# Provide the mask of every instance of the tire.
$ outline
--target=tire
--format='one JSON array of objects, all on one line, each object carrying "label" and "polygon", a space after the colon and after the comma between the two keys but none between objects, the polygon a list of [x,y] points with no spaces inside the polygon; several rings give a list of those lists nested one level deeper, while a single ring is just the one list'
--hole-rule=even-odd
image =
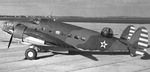
[{"label": "tire", "polygon": [[137,55],[130,53],[131,58],[132,57],[135,57]]},{"label": "tire", "polygon": [[25,52],[25,58],[31,60],[36,59],[37,55],[37,54],[36,50],[32,48],[28,48]]}]

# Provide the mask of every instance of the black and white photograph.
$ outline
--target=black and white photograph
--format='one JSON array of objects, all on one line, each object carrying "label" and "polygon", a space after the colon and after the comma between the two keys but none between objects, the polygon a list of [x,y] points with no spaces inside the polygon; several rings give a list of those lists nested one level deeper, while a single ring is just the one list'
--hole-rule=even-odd
[{"label": "black and white photograph", "polygon": [[0,0],[0,72],[150,72],[150,25],[150,0]]}]

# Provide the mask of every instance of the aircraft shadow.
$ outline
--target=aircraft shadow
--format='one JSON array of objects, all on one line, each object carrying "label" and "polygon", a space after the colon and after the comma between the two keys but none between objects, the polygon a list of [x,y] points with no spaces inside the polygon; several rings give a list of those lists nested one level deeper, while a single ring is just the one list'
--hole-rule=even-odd
[{"label": "aircraft shadow", "polygon": [[[143,57],[140,58],[143,60],[149,60],[150,58],[150,54],[146,53],[145,54]],[[150,45],[148,45],[148,48],[150,48]]]},{"label": "aircraft shadow", "polygon": [[143,57],[140,58],[143,60],[149,60],[150,58],[150,54],[146,53],[145,53]]},{"label": "aircraft shadow", "polygon": [[[41,59],[54,56],[58,54],[67,55],[81,55],[87,58],[95,61],[99,61],[97,58],[92,55],[129,55],[129,52],[89,52],[75,51],[69,51],[69,53],[65,53],[53,52],[53,55],[50,55],[38,56],[35,60]],[[149,60],[150,59],[150,55],[148,53],[146,54],[142,57],[140,58],[143,60]],[[150,45],[147,47],[150,48]],[[40,47],[42,47],[41,45]],[[49,50],[48,52],[50,52]],[[45,53],[44,51],[43,53]],[[44,48],[45,48],[45,47],[44,46]]]},{"label": "aircraft shadow", "polygon": [[[55,54],[51,55],[49,55],[39,56],[35,59],[33,60],[37,60],[50,57],[54,56]],[[25,60],[29,60],[26,58],[22,59]]]},{"label": "aircraft shadow", "polygon": [[129,55],[129,52],[108,52],[110,53],[106,52],[69,52],[68,54],[60,53],[55,53],[57,54],[70,55],[81,55],[85,57],[95,61],[100,61],[95,57],[92,55]]},{"label": "aircraft shadow", "polygon": [[55,55],[46,55],[44,56],[40,56],[36,58],[36,60],[44,58],[51,57]]},{"label": "aircraft shadow", "polygon": [[[48,58],[46,57],[51,57],[58,54],[67,55],[81,55],[92,60],[97,61],[98,61],[98,59],[92,55],[129,55],[129,52],[90,52],[76,51],[69,51],[69,53],[64,53],[54,52],[53,51],[54,55],[48,55],[37,57],[37,59]],[[46,47],[40,46],[38,47],[41,47],[39,48],[46,49]],[[48,49],[48,48],[47,47],[47,49]],[[55,47],[55,49],[56,49],[56,48]]]}]

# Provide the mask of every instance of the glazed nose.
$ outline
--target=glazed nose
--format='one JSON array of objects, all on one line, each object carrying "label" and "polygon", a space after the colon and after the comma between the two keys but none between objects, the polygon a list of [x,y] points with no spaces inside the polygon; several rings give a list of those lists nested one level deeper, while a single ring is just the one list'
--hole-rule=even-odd
[{"label": "glazed nose", "polygon": [[2,30],[10,34],[14,33],[13,32],[13,25],[11,23],[5,22],[3,24]]},{"label": "glazed nose", "polygon": [[7,28],[7,22],[4,22],[2,28],[3,31],[6,31],[7,30],[6,26]]}]

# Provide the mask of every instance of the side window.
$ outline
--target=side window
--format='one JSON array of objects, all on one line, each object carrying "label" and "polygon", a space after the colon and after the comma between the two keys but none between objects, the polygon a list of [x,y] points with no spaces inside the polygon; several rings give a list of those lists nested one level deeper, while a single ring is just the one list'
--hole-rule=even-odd
[{"label": "side window", "polygon": [[37,28],[34,29],[37,30]]},{"label": "side window", "polygon": [[68,38],[69,36],[71,39],[72,35],[73,34],[68,34]]},{"label": "side window", "polygon": [[53,31],[49,30],[50,33]]},{"label": "side window", "polygon": [[61,33],[62,36],[66,36],[66,34],[65,33]]},{"label": "side window", "polygon": [[60,31],[56,31],[55,33],[59,35],[60,33]]},{"label": "side window", "polygon": [[75,35],[74,37],[75,39],[79,39],[79,36]]},{"label": "side window", "polygon": [[46,29],[42,27],[41,29],[42,31]]},{"label": "side window", "polygon": [[85,38],[83,37],[81,37],[81,40],[85,41]]}]

